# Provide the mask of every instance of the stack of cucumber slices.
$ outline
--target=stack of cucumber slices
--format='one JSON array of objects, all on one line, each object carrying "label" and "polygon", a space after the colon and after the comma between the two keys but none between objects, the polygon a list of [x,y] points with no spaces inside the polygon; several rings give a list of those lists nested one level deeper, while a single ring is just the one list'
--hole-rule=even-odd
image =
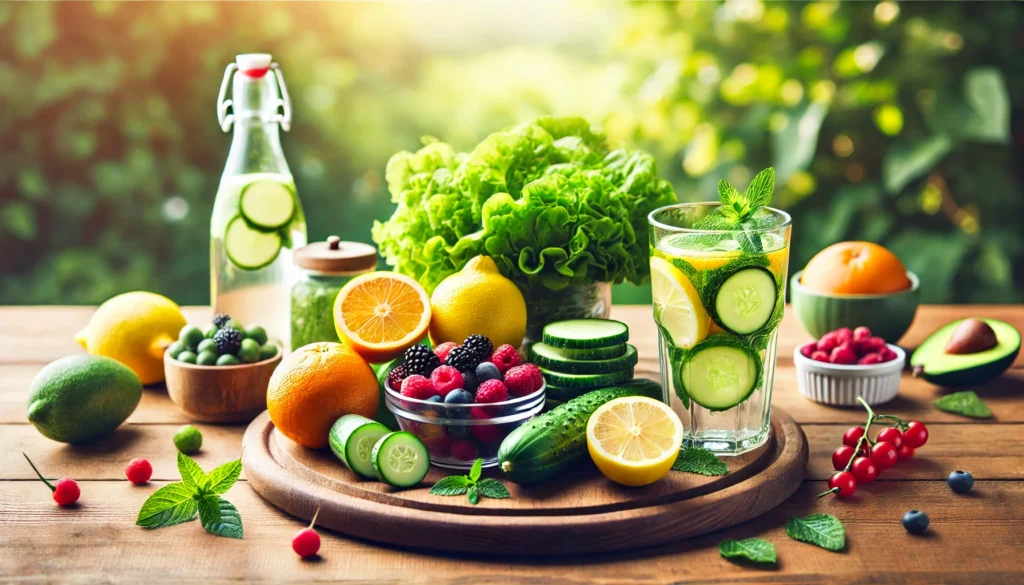
[{"label": "stack of cucumber slices", "polygon": [[226,254],[233,264],[244,270],[257,270],[271,264],[277,257],[282,247],[287,247],[290,239],[286,231],[296,212],[295,190],[289,184],[271,179],[259,179],[245,185],[239,194],[239,213],[228,222],[224,235],[224,245]]},{"label": "stack of cucumber slices", "polygon": [[638,360],[636,348],[626,342],[629,335],[627,325],[618,321],[603,319],[579,319],[550,323],[543,329],[542,342],[533,344],[530,349],[530,361],[540,368],[547,383],[547,397],[554,401],[570,400],[595,389],[615,385],[633,378],[634,368]]},{"label": "stack of cucumber slices", "polygon": [[416,486],[424,479],[430,467],[429,453],[421,440],[412,433],[405,431],[393,432],[381,423],[356,414],[341,416],[330,429],[329,442],[331,450],[347,467],[360,476],[369,479],[376,479],[394,487],[407,488]]}]

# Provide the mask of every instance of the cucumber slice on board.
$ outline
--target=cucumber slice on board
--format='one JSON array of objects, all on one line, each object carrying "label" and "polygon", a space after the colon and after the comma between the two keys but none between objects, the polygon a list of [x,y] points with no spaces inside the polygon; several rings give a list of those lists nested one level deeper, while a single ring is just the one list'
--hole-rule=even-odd
[{"label": "cucumber slice on board", "polygon": [[549,351],[563,359],[570,360],[601,360],[614,358],[623,356],[627,352],[625,343],[618,345],[600,348],[580,349],[575,349],[559,348],[544,344]]},{"label": "cucumber slice on board", "polygon": [[746,335],[759,331],[770,321],[778,299],[778,288],[774,275],[763,267],[745,267],[731,273],[723,279],[717,289],[712,294],[711,306],[714,320],[726,330],[737,335]]},{"label": "cucumber slice on board", "polygon": [[271,264],[277,257],[282,246],[281,237],[275,232],[264,232],[251,228],[242,216],[237,216],[229,221],[225,231],[223,243],[227,257],[236,266],[245,270],[256,270]]},{"label": "cucumber slice on board", "polygon": [[391,431],[384,425],[371,419],[355,414],[349,414],[341,417],[331,427],[329,435],[329,444],[332,451],[347,467],[360,476],[372,479],[376,477],[371,460],[371,456],[374,446],[379,439]]},{"label": "cucumber slice on board", "polygon": [[274,180],[262,179],[249,183],[242,188],[239,201],[239,209],[241,214],[252,224],[262,229],[273,231],[285,226],[291,221],[296,209],[294,192],[288,185]]},{"label": "cucumber slice on board", "polygon": [[568,389],[596,389],[621,383],[633,378],[633,367],[619,371],[599,374],[568,374],[557,372],[541,367],[540,369],[545,379],[548,384]]},{"label": "cucumber slice on board", "polygon": [[430,468],[429,452],[423,442],[412,433],[405,431],[387,433],[374,444],[371,454],[371,461],[376,477],[381,481],[395,487],[407,488],[415,486],[423,480]]},{"label": "cucumber slice on board", "polygon": [[531,346],[530,353],[530,361],[540,367],[563,373],[574,374],[597,374],[615,372],[634,367],[638,360],[637,350],[634,346],[627,344],[626,354],[617,358],[588,360],[576,360],[563,358],[555,348],[543,343],[536,343]]},{"label": "cucumber slice on board", "polygon": [[690,351],[677,377],[677,381],[692,401],[712,411],[720,411],[729,409],[743,402],[760,386],[762,375],[761,357],[756,353],[742,344],[740,340],[728,335],[719,335],[710,337]]},{"label": "cucumber slice on board", "polygon": [[586,349],[610,347],[625,343],[628,339],[628,327],[622,322],[604,319],[579,319],[555,322],[547,325],[543,328],[542,339],[543,343],[559,348],[574,349]]}]

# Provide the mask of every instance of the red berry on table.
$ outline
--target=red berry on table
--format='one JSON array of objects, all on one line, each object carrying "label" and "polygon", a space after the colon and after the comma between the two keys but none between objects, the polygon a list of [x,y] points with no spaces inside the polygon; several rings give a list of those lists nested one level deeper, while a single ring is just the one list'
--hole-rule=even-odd
[{"label": "red berry on table", "polygon": [[854,456],[855,452],[854,448],[846,445],[844,445],[835,450],[832,457],[833,468],[837,471],[844,470],[851,459]]},{"label": "red berry on table", "polygon": [[505,384],[498,380],[488,380],[480,384],[476,392],[475,399],[476,403],[492,403],[507,401],[509,396],[508,390]]},{"label": "red berry on table", "polygon": [[436,392],[443,397],[447,395],[450,391],[463,388],[464,382],[462,374],[455,368],[451,366],[443,365],[437,368],[431,373],[430,380]]},{"label": "red berry on table", "polygon": [[416,374],[408,377],[402,382],[401,391],[401,395],[411,398],[425,400],[433,396],[438,394],[431,381],[424,376]]},{"label": "red berry on table", "polygon": [[852,348],[849,344],[845,344],[833,349],[830,357],[831,364],[850,365],[857,363],[857,357]]},{"label": "red berry on table", "polygon": [[878,474],[878,469],[874,462],[869,457],[859,456],[854,461],[851,467],[851,471],[859,484],[867,484],[874,480]]},{"label": "red berry on table", "polygon": [[313,528],[319,512],[318,508],[309,526],[299,531],[292,539],[292,547],[294,552],[303,558],[308,558],[317,554],[321,544],[320,538]]},{"label": "red berry on table", "polygon": [[[497,444],[503,437],[501,431],[498,426],[492,425],[476,425],[469,427],[471,434],[480,441],[486,444]],[[488,407],[475,407],[470,409],[470,418],[476,420],[484,420],[493,418],[494,414],[488,411]]]},{"label": "red berry on table", "polygon": [[59,506],[63,507],[71,505],[77,502],[80,496],[80,489],[77,483],[73,479],[67,478],[58,479],[55,485],[44,478],[27,455],[23,453],[23,455],[29,463],[33,470],[44,484],[51,489],[53,499]]},{"label": "red berry on table", "polygon": [[130,461],[125,470],[126,478],[132,483],[136,485],[146,484],[152,476],[153,470],[151,465],[145,458],[137,458]]},{"label": "red berry on table", "polygon": [[906,429],[903,433],[904,444],[915,449],[921,447],[927,442],[928,436],[928,430],[924,424],[916,421],[911,421]]},{"label": "red berry on table", "polygon": [[454,348],[458,346],[458,344],[451,342],[445,342],[435,347],[434,352],[443,364],[447,357],[449,352]]},{"label": "red berry on table", "polygon": [[817,350],[829,353],[840,344],[834,334],[830,333],[823,336],[817,343]]},{"label": "red berry on table", "polygon": [[821,362],[829,363],[830,359],[828,352],[817,350],[810,356],[813,360]]},{"label": "red berry on table", "polygon": [[883,441],[891,444],[896,448],[897,452],[903,444],[903,434],[896,428],[886,428],[878,433],[876,440],[880,442]]},{"label": "red berry on table", "polygon": [[898,450],[898,461],[905,461],[911,459],[915,453],[915,449],[905,444],[903,444]]},{"label": "red berry on table", "polygon": [[884,361],[882,357],[879,353],[869,353],[858,359],[857,364],[860,365],[872,365],[882,363]]},{"label": "red berry on table", "polygon": [[504,382],[510,395],[516,397],[526,396],[540,389],[544,382],[543,375],[538,367],[534,364],[527,363],[512,368],[507,371],[504,376]]},{"label": "red berry on table", "polygon": [[852,427],[845,432],[842,439],[844,445],[852,448],[856,448],[858,441],[864,434],[864,427]]},{"label": "red berry on table", "polygon": [[859,326],[853,330],[853,341],[861,341],[872,337],[871,331],[868,327],[864,326]]},{"label": "red berry on table", "polygon": [[474,461],[477,457],[477,449],[474,443],[469,440],[457,440],[451,443],[449,451],[451,457],[459,461]]},{"label": "red berry on table", "polygon": [[857,481],[855,477],[852,473],[845,471],[839,471],[829,479],[828,484],[830,489],[838,489],[837,495],[841,497],[846,497],[851,496],[855,493],[857,486]]},{"label": "red berry on table", "polygon": [[872,446],[869,452],[869,457],[875,464],[879,470],[884,470],[895,464],[898,460],[898,453],[895,447],[891,444],[887,442],[879,442]]},{"label": "red berry on table", "polygon": [[804,357],[811,358],[815,351],[817,351],[817,342],[809,342],[801,347],[800,352]]},{"label": "red berry on table", "polygon": [[511,368],[522,364],[521,358],[516,348],[508,344],[504,344],[496,349],[492,355],[489,361],[497,366],[502,375]]}]

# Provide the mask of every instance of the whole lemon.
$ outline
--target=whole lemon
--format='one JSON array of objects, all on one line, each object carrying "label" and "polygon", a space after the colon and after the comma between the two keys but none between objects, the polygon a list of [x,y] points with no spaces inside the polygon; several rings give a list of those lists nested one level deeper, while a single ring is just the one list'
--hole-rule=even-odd
[{"label": "whole lemon", "polygon": [[137,291],[115,296],[103,303],[92,316],[87,326],[75,336],[77,342],[90,353],[112,358],[127,366],[137,374],[144,385],[153,384],[164,380],[163,361],[163,351],[173,342],[186,323],[178,305],[169,299],[159,294]]},{"label": "whole lemon", "polygon": [[477,256],[470,260],[462,270],[449,276],[436,287],[431,297],[432,314],[429,329],[429,337],[435,345],[445,342],[462,343],[469,335],[480,334],[491,340],[495,347],[506,344],[518,347],[522,342],[526,329],[527,316],[525,300],[519,288],[510,280],[501,274],[493,260],[488,256]]}]

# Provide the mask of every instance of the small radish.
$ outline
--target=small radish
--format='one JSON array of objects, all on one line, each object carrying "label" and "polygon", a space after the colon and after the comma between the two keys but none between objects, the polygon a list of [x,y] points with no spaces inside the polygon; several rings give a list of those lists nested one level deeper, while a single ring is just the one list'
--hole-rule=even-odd
[{"label": "small radish", "polygon": [[77,483],[73,479],[67,478],[62,478],[56,481],[56,485],[52,484],[44,478],[27,455],[23,453],[26,459],[41,481],[51,489],[54,501],[61,507],[69,506],[77,502],[80,496],[80,489]]},{"label": "small radish", "polygon": [[141,485],[147,483],[151,477],[153,472],[151,464],[145,458],[137,458],[130,461],[125,470],[126,478],[132,483],[136,485]]},{"label": "small radish", "polygon": [[318,534],[313,528],[319,512],[318,508],[309,526],[299,531],[292,539],[292,547],[296,554],[305,559],[316,555],[320,548],[321,540]]}]

